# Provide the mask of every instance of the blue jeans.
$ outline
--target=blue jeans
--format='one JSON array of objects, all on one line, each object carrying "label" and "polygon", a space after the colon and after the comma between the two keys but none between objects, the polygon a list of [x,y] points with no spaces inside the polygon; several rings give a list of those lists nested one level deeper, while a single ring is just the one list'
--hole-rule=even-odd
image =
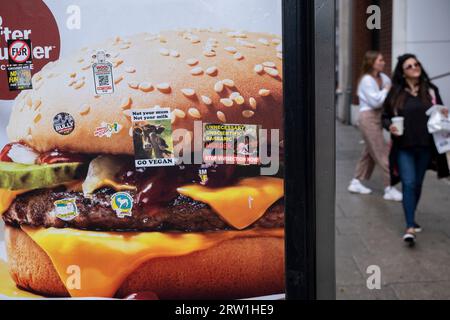
[{"label": "blue jeans", "polygon": [[407,228],[413,228],[415,225],[415,213],[421,196],[422,186],[426,172],[431,160],[431,149],[424,147],[414,147],[416,148],[404,149],[400,149],[398,153],[398,160],[399,172],[403,190],[403,206],[406,220]]}]

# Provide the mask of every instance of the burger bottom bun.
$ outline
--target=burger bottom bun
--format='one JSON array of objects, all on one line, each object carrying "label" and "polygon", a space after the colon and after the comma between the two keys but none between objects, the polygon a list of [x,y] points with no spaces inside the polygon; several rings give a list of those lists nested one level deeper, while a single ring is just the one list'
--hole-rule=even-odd
[{"label": "burger bottom bun", "polygon": [[[188,255],[179,257],[153,259],[146,262],[129,275],[116,293],[116,297],[122,298],[134,293],[143,292],[155,292],[160,299],[234,299],[254,297],[284,292],[284,238],[256,237],[254,238],[243,238],[224,241],[220,245]],[[27,234],[20,229],[7,226],[5,236],[11,276],[18,286],[27,290],[49,297],[69,297],[68,292],[59,277],[49,257]]]}]

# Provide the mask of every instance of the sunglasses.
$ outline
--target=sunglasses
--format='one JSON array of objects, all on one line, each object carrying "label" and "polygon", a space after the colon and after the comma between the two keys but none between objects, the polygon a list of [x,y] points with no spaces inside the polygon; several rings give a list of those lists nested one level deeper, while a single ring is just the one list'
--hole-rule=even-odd
[{"label": "sunglasses", "polygon": [[408,66],[405,66],[404,70],[409,70],[414,69],[421,68],[421,64],[417,62],[416,63],[407,65]]}]

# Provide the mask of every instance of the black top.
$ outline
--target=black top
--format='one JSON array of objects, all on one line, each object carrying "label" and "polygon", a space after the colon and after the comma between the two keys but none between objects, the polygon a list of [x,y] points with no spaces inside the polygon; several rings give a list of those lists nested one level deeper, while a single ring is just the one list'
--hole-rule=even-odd
[{"label": "black top", "polygon": [[[422,104],[419,98],[409,95],[405,101],[403,111],[399,111],[399,115],[405,117],[405,136],[401,137],[393,137],[393,144],[390,153],[389,158],[391,178],[391,185],[396,185],[399,181],[397,157],[399,149],[405,148],[409,146],[418,146],[424,144],[428,144],[432,152],[432,160],[430,165],[430,169],[436,170],[439,178],[444,178],[450,175],[449,165],[445,154],[438,154],[431,134],[429,134],[426,126],[428,119],[425,113],[431,105],[431,101],[428,107]],[[383,126],[387,131],[392,123],[391,119],[396,116],[389,104],[389,99],[385,99],[384,110],[382,118],[383,122]],[[438,88],[432,84],[429,86],[433,89],[436,97],[436,102],[439,106],[444,104],[440,96]],[[420,119],[417,123],[408,121],[416,118]],[[418,140],[414,140],[420,133],[422,131],[422,137]]]},{"label": "black top", "polygon": [[431,104],[424,105],[420,98],[412,95],[408,93],[405,102],[404,107],[398,111],[398,116],[405,118],[404,123],[404,135],[398,137],[393,135],[393,139],[398,143],[399,148],[424,147],[430,147],[432,143],[432,136],[428,133],[427,125],[429,118],[426,114],[426,112],[431,106]]}]

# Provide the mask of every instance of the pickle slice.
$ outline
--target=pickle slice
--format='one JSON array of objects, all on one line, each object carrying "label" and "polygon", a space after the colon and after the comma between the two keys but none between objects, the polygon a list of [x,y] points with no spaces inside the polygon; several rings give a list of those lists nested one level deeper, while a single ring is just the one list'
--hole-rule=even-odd
[{"label": "pickle slice", "polygon": [[27,165],[10,162],[0,162],[0,189],[15,190],[29,190],[38,189],[55,186],[68,182],[82,178],[85,173],[85,165],[81,163],[65,163],[55,164],[33,165]]}]

